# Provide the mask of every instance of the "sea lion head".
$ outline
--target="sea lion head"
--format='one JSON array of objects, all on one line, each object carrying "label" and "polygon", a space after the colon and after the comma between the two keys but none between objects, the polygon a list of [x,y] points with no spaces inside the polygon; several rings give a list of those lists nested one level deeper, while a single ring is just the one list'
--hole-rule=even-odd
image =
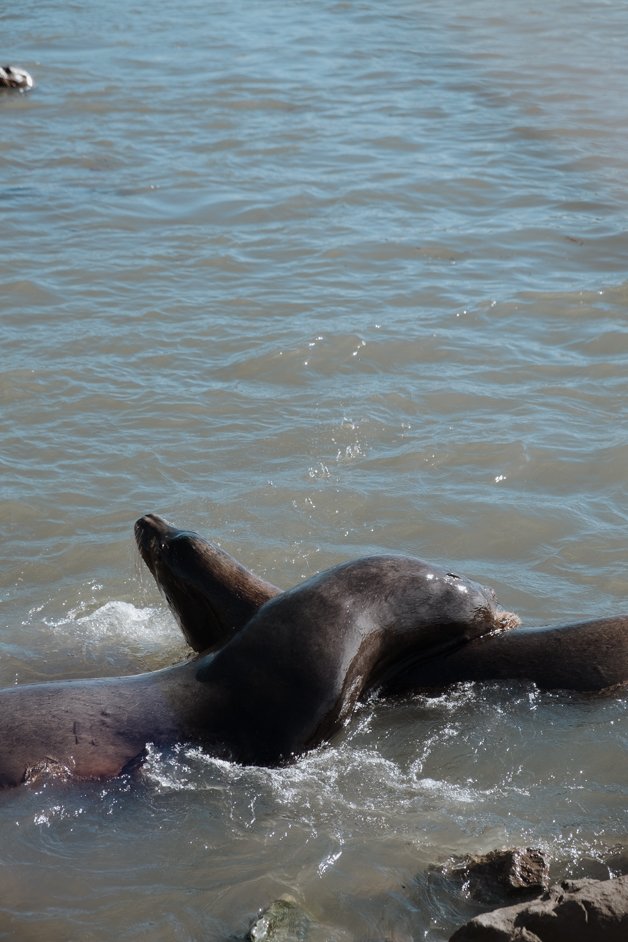
[{"label": "sea lion head", "polygon": [[262,604],[279,592],[277,588],[257,577],[219,547],[193,531],[178,529],[156,514],[146,514],[135,523],[135,537],[139,551],[178,622],[187,641],[196,651],[209,651],[222,645],[249,620]]}]

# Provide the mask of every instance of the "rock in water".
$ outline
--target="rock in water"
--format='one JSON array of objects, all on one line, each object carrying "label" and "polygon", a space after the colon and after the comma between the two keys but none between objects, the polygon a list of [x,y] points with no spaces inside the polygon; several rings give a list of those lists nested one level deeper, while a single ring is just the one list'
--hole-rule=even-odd
[{"label": "rock in water", "polygon": [[247,935],[247,942],[303,942],[307,939],[311,921],[308,915],[291,896],[286,895],[281,897],[269,905],[257,918],[252,925]]},{"label": "rock in water", "polygon": [[625,942],[628,938],[628,875],[614,879],[602,881],[589,880],[567,881],[553,886],[539,898],[528,902],[496,910],[476,917],[455,932],[449,942]]},{"label": "rock in water", "polygon": [[549,884],[549,867],[541,850],[529,848],[509,849],[495,850],[480,856],[468,856],[445,868],[449,875],[462,883],[467,893],[472,899],[487,903],[496,903],[514,896],[522,897],[540,894]]}]

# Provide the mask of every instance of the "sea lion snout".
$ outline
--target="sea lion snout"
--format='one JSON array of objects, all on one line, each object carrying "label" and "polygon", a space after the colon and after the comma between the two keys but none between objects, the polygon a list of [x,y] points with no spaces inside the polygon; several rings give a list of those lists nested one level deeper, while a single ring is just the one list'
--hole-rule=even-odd
[{"label": "sea lion snout", "polygon": [[156,514],[150,513],[138,519],[134,526],[135,539],[139,552],[149,568],[154,574],[154,568],[161,554],[170,547],[177,538],[192,535],[185,531],[178,529]]},{"label": "sea lion snout", "polygon": [[148,513],[139,518],[135,523],[134,528],[135,539],[139,547],[147,542],[152,538],[169,534],[176,530],[168,521],[154,513]]}]

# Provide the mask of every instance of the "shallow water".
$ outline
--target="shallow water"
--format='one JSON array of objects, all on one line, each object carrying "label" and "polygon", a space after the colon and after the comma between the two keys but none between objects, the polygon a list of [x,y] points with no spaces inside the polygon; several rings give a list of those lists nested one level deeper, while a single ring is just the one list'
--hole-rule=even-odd
[{"label": "shallow water", "polygon": [[[628,325],[625,7],[614,4],[421,3],[181,2],[176,6],[31,3],[3,12],[4,59],[31,70],[38,85],[30,95],[3,95],[0,188],[3,222],[0,404],[2,546],[1,683],[138,671],[187,655],[176,627],[132,548],[132,521],[150,509],[213,539],[281,587],[346,558],[380,550],[417,554],[494,586],[502,602],[532,624],[625,611]],[[338,740],[284,770],[235,768],[186,747],[152,756],[136,782],[50,783],[0,795],[0,938],[66,940],[219,940],[243,934],[258,908],[289,891],[314,915],[327,939],[444,939],[475,910],[436,880],[430,868],[457,854],[522,843],[545,847],[555,874],[608,871],[600,859],[626,836],[626,698],[540,693],[530,686],[468,685],[437,699],[365,704]]]}]

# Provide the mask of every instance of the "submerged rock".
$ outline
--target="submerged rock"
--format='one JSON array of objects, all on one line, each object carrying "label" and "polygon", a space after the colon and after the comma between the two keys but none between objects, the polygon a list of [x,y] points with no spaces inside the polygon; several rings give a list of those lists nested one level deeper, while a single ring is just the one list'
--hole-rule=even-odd
[{"label": "submerged rock", "polygon": [[308,938],[311,921],[309,916],[299,905],[293,897],[286,895],[276,900],[263,910],[251,926],[246,937],[247,942],[304,942]]},{"label": "submerged rock", "polygon": [[475,917],[455,932],[449,942],[567,942],[625,942],[628,937],[628,875],[614,879],[601,881],[591,880],[567,881],[553,886],[538,899],[499,909]]}]

